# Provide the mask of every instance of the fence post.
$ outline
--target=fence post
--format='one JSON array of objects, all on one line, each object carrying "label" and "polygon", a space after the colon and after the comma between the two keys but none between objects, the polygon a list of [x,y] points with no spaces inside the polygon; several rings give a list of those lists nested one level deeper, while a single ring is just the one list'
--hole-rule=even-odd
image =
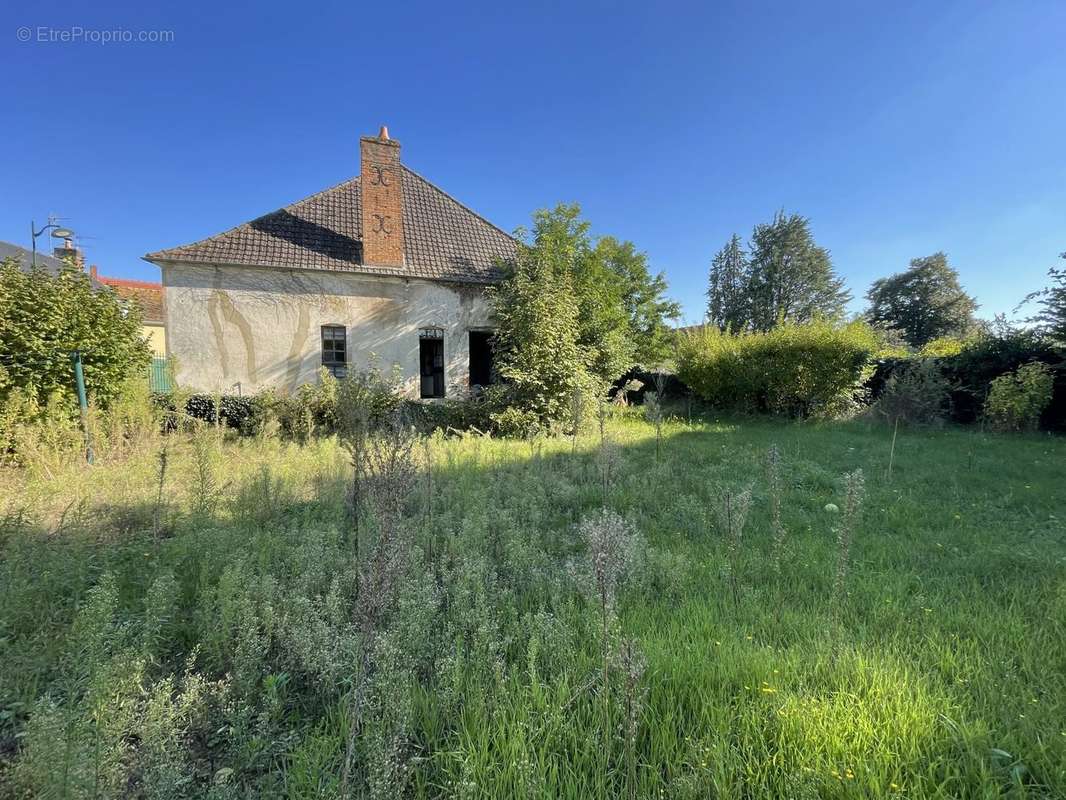
[{"label": "fence post", "polygon": [[80,411],[80,416],[85,442],[86,458],[87,464],[93,465],[94,458],[88,422],[88,410],[83,371],[82,354],[80,350],[75,350],[70,354],[73,360],[76,388]]}]

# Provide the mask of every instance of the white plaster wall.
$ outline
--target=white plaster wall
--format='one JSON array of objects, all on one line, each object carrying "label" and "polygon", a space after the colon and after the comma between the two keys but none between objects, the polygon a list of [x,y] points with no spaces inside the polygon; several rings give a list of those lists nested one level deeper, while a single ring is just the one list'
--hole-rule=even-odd
[{"label": "white plaster wall", "polygon": [[374,359],[384,371],[399,365],[407,395],[419,396],[419,328],[430,326],[444,328],[446,396],[457,397],[467,391],[469,363],[469,331],[490,328],[490,306],[482,289],[398,278],[315,271],[170,263],[161,266],[166,308],[168,355],[176,357],[178,385],[204,391],[235,392],[237,382],[245,394],[269,387],[289,391],[316,379],[321,363],[321,325],[343,325],[347,332],[349,368],[362,370]]}]

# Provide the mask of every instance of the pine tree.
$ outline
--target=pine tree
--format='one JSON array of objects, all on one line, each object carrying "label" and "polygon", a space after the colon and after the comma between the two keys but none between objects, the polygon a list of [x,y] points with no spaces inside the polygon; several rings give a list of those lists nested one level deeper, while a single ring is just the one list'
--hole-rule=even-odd
[{"label": "pine tree", "polygon": [[842,316],[850,295],[841,279],[836,276],[828,251],[815,243],[810,230],[809,220],[797,214],[787,215],[779,211],[770,223],[756,225],[749,245],[750,273],[747,294],[750,305],[751,328],[758,331],[767,331],[783,321],[807,322],[817,317],[836,318]]},{"label": "pine tree", "polygon": [[723,330],[739,331],[747,328],[750,323],[750,304],[748,294],[750,278],[750,266],[739,236],[734,233],[730,240],[713,258],[709,275],[707,321]]}]

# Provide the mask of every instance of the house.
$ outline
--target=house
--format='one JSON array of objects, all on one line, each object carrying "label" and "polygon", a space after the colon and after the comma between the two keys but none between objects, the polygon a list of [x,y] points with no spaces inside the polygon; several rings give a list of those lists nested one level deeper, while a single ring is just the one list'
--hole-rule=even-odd
[{"label": "house", "polygon": [[401,163],[400,145],[383,126],[378,136],[360,139],[360,175],[283,208],[203,240],[145,255],[162,269],[168,354],[176,357],[178,384],[202,390],[254,392],[271,386],[287,392],[315,378],[321,366],[340,376],[375,362],[382,370],[397,368],[407,395],[426,398],[456,396],[490,380],[492,319],[485,289],[500,279],[499,262],[515,255],[516,243],[513,238]]},{"label": "house", "polygon": [[[72,255],[77,263],[78,251],[74,249],[68,241],[63,247],[56,247],[54,256],[38,252],[35,257],[37,266],[54,275],[58,274],[65,265],[64,259],[68,253]],[[0,241],[0,262],[11,258],[18,262],[20,270],[28,272],[34,262],[34,255],[31,250],[12,243]]]},{"label": "house", "polygon": [[90,269],[90,275],[94,281],[113,290],[122,300],[135,305],[140,309],[142,317],[142,335],[147,339],[154,356],[158,358],[166,358],[166,337],[164,317],[163,287],[161,283],[108,277],[99,275],[97,266],[93,265]]}]

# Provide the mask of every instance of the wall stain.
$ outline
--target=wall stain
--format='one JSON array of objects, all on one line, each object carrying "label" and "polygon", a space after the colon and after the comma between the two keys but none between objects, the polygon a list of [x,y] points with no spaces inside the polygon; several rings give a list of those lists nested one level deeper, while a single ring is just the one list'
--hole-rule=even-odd
[{"label": "wall stain", "polygon": [[297,326],[293,338],[286,360],[287,368],[287,379],[293,392],[298,388],[299,384],[301,361],[301,356],[309,335],[310,319],[309,309],[302,302],[299,306]]},{"label": "wall stain", "polygon": [[258,373],[252,328],[247,319],[237,310],[228,294],[221,287],[222,272],[216,268],[214,280],[215,285],[208,306],[214,332],[222,361],[224,380],[228,380],[230,376],[228,353],[225,342],[225,334],[222,324],[223,320],[235,326],[241,335],[245,350],[247,377],[251,383],[258,384]]},{"label": "wall stain", "polygon": [[220,292],[216,288],[208,299],[208,313],[219,352],[222,371],[223,381],[228,381],[230,374],[229,360],[220,313],[218,296]]}]

